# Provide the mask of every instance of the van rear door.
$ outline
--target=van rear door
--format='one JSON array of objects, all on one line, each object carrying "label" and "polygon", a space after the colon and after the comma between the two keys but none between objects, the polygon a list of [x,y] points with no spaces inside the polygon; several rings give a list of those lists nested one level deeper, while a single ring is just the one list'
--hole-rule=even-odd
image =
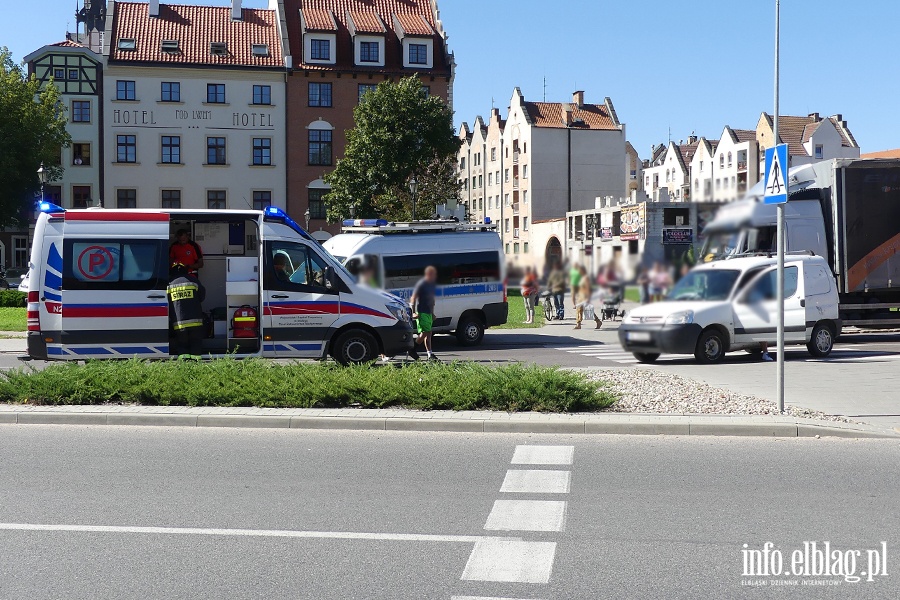
[{"label": "van rear door", "polygon": [[93,211],[71,211],[66,213],[62,250],[62,282],[61,301],[62,329],[60,341],[50,358],[75,360],[91,358],[169,357],[169,328],[167,295],[168,267],[169,216],[163,213],[97,210]]}]

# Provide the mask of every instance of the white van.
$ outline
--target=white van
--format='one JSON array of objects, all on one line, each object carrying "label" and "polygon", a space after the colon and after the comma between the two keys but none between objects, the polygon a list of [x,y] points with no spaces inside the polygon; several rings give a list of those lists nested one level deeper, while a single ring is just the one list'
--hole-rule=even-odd
[{"label": "white van", "polygon": [[505,280],[505,261],[500,239],[492,224],[464,224],[453,221],[427,221],[407,223],[390,223],[384,220],[349,220],[344,222],[343,232],[324,242],[324,247],[353,273],[362,265],[377,265],[377,282],[389,292],[408,301],[415,285],[429,264],[437,268],[438,276],[435,310],[434,332],[454,332],[460,343],[468,346],[481,344],[486,328],[506,323],[508,316]]},{"label": "white van", "polygon": [[[188,210],[66,210],[44,201],[37,221],[30,263],[28,302],[28,356],[40,360],[78,360],[104,358],[167,358],[170,354],[169,310],[166,289],[169,279],[169,247],[177,230],[187,229],[203,251],[205,261],[197,276],[207,291],[202,309],[211,316],[204,345],[204,355],[261,356],[275,358],[323,358],[330,355],[342,364],[370,362],[379,356],[405,354],[414,344],[409,308],[397,297],[356,284],[353,277],[324,249],[281,210],[271,206],[264,211]],[[277,254],[288,263],[288,277],[277,276],[272,261]],[[247,319],[256,317],[255,327],[247,328]],[[233,326],[240,310],[239,328]]]},{"label": "white van", "polygon": [[[757,351],[761,342],[775,344],[777,324],[777,259],[768,254],[713,262],[697,266],[677,283],[664,301],[645,305],[630,311],[618,331],[620,343],[641,362],[654,362],[662,353],[693,354],[699,363],[719,363],[728,351],[744,350]],[[838,296],[834,277],[827,263],[821,256],[786,256],[784,301],[785,345],[805,344],[812,356],[828,357],[841,327],[838,311]]]}]

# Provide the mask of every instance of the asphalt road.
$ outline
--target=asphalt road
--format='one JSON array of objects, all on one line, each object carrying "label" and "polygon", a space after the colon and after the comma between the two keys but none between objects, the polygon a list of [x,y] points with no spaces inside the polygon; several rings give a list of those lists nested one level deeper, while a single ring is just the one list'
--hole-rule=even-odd
[{"label": "asphalt road", "polygon": [[[496,598],[529,599],[634,598],[896,598],[900,592],[900,482],[895,474],[899,449],[897,441],[436,434],[40,426],[0,426],[0,597],[5,600],[175,598],[407,599]],[[771,577],[743,577],[742,548],[760,549],[769,541],[788,556],[806,541],[827,542],[835,549],[864,551],[856,572],[866,570],[865,550],[887,547],[887,576],[850,584],[840,577],[788,577],[778,581],[818,580],[826,585],[774,589]],[[747,582],[768,583],[750,590]]]}]

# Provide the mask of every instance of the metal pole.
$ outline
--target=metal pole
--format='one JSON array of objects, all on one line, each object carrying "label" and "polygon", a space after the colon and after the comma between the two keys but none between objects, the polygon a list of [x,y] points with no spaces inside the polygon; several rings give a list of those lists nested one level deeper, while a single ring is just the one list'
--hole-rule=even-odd
[{"label": "metal pole", "polygon": [[[777,405],[780,413],[784,413],[784,393],[785,389],[784,376],[784,324],[784,293],[785,273],[784,269],[785,251],[785,232],[784,219],[785,203],[777,204],[777,307],[777,360],[776,367],[777,389]],[[779,141],[778,137],[780,69],[780,0],[775,0],[776,9],[775,24],[775,67],[774,90],[774,106],[773,145],[777,145]]]}]

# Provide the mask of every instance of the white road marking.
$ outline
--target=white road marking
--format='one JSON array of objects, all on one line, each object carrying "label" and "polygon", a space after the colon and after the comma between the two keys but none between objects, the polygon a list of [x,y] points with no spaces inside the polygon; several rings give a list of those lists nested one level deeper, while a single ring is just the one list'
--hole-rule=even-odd
[{"label": "white road marking", "polygon": [[574,446],[521,445],[517,445],[511,462],[513,464],[544,465],[571,465],[573,461],[574,450]]},{"label": "white road marking", "polygon": [[570,471],[548,470],[508,470],[500,490],[501,492],[512,493],[564,494],[569,492],[571,475]]},{"label": "white road marking", "polygon": [[461,578],[468,581],[515,582],[520,583],[545,584],[549,582],[555,556],[556,542],[548,542],[503,541],[495,539],[484,539],[475,543]]},{"label": "white road marking", "polygon": [[[453,596],[450,600],[516,600],[518,599],[506,598],[492,597],[474,596]],[[519,600],[524,600],[523,598]]]},{"label": "white road marking", "polygon": [[357,532],[340,532],[238,529],[194,528],[122,526],[9,523],[0,523],[0,530],[17,531],[99,533],[176,535],[294,538],[392,541],[476,543],[480,541],[502,539],[515,541],[521,538],[498,538],[487,536],[446,535]]},{"label": "white road marking", "polygon": [[558,347],[554,349],[578,355],[588,358],[595,358],[615,362],[622,364],[634,364],[639,362],[631,352],[626,351],[618,345],[608,344],[598,344],[587,346],[578,346]]},{"label": "white road marking", "polygon": [[484,526],[485,530],[502,531],[527,531],[558,532],[564,530],[567,503],[562,501],[524,500],[496,500]]}]

